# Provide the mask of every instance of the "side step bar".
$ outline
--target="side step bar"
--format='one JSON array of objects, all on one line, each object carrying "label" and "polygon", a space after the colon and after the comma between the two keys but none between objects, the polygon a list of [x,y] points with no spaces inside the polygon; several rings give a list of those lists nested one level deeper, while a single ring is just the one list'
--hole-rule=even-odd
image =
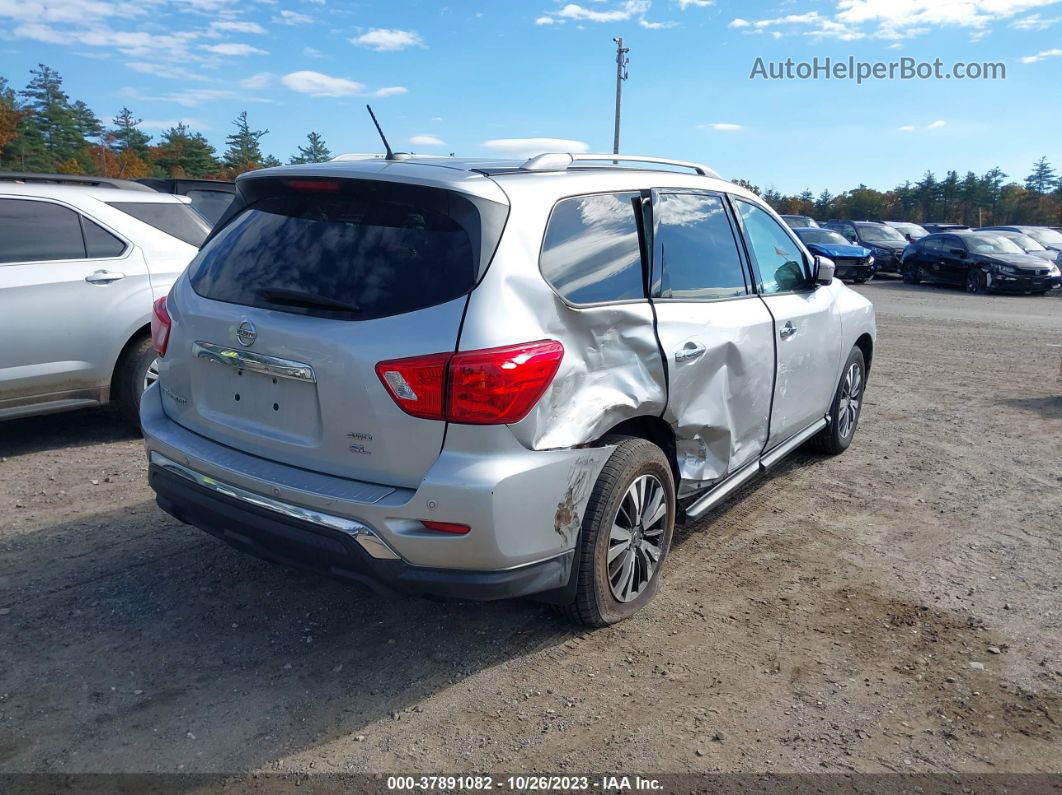
[{"label": "side step bar", "polygon": [[700,518],[712,508],[724,500],[740,487],[756,475],[769,470],[791,452],[825,428],[828,423],[828,418],[823,418],[775,448],[771,452],[748,464],[726,478],[687,508],[685,512],[687,520],[694,521]]}]

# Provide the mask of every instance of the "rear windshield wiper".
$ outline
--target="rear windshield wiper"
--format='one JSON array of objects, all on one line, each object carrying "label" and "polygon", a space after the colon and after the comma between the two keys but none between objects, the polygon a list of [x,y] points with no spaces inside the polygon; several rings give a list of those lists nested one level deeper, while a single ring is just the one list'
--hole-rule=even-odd
[{"label": "rear windshield wiper", "polygon": [[293,306],[308,308],[317,308],[335,310],[356,313],[362,312],[361,308],[355,304],[342,301],[311,293],[294,290],[278,288],[264,288],[257,291],[258,296],[273,304]]}]

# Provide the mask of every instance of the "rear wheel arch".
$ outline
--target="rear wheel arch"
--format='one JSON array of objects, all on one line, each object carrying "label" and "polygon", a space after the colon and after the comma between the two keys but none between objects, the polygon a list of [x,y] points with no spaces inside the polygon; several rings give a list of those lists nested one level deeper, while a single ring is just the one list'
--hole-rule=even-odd
[{"label": "rear wheel arch", "polygon": [[865,333],[856,340],[855,346],[860,348],[863,354],[865,372],[869,374],[871,367],[874,343],[872,338],[869,333]]},{"label": "rear wheel arch", "polygon": [[609,437],[624,436],[644,439],[658,446],[663,452],[670,465],[675,484],[679,483],[680,478],[678,470],[675,433],[672,427],[660,417],[645,415],[624,420],[606,431],[594,444],[607,443]]},{"label": "rear wheel arch", "polygon": [[109,401],[114,400],[118,390],[118,380],[130,351],[136,347],[143,339],[150,337],[150,324],[146,324],[141,327],[137,328],[126,341],[112,365],[109,390],[110,394]]}]

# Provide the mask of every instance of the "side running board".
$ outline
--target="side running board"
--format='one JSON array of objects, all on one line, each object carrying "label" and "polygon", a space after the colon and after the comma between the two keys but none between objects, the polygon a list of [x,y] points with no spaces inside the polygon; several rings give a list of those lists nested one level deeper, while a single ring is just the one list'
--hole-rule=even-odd
[{"label": "side running board", "polygon": [[791,452],[825,428],[828,423],[828,418],[823,418],[775,448],[758,460],[748,464],[719,483],[703,496],[687,508],[685,512],[687,520],[694,521],[700,518],[712,508],[724,500],[754,476],[770,469]]}]

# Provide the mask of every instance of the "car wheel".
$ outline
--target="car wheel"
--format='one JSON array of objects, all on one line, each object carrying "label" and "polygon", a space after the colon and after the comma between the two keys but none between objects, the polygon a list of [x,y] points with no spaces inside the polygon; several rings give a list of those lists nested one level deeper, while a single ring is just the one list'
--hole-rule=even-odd
[{"label": "car wheel", "polygon": [[139,431],[140,427],[139,414],[141,398],[145,390],[158,379],[158,365],[157,354],[149,337],[133,343],[122,358],[117,375],[116,382],[117,391],[115,397],[124,418]]},{"label": "car wheel", "polygon": [[560,613],[575,623],[597,627],[613,624],[635,613],[652,599],[659,586],[660,574],[668,553],[674,529],[676,506],[674,481],[670,465],[659,447],[643,439],[616,436],[619,443],[602,470],[591,494],[583,519],[572,574],[577,580],[572,602],[557,607]]},{"label": "car wheel", "polygon": [[820,452],[832,455],[843,453],[850,445],[856,432],[860,417],[866,378],[865,359],[859,346],[853,348],[845,364],[829,413],[830,418],[826,427],[812,439],[812,447]]},{"label": "car wheel", "polygon": [[854,279],[854,282],[858,284],[865,284],[871,282],[875,276],[872,274],[869,275],[864,277],[859,277]]},{"label": "car wheel", "polygon": [[971,269],[967,271],[965,283],[966,292],[972,294],[980,294],[985,291],[984,274],[979,270],[975,269]]},{"label": "car wheel", "polygon": [[904,282],[908,284],[916,285],[922,282],[922,277],[920,268],[917,264],[913,264],[904,267],[901,275]]}]

